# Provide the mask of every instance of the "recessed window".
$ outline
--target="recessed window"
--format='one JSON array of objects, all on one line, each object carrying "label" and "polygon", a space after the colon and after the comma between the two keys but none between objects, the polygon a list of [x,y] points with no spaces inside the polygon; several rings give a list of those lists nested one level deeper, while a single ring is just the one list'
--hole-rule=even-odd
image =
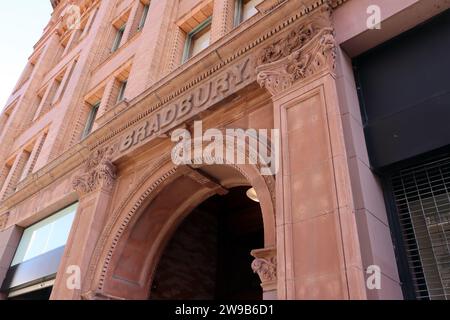
[{"label": "recessed window", "polygon": [[192,31],[188,34],[185,48],[184,52],[183,61],[186,61],[197,54],[205,49],[210,45],[211,29],[211,17],[210,17],[198,26]]},{"label": "recessed window", "polygon": [[78,205],[75,204],[37,223],[26,229],[23,234],[14,258],[11,267],[27,261],[61,247],[65,246],[68,238]]},{"label": "recessed window", "polygon": [[111,50],[111,52],[114,52],[118,50],[122,41],[124,34],[126,26],[126,24],[123,25],[123,26],[118,29],[117,30],[116,36],[114,41],[113,46]]},{"label": "recessed window", "polygon": [[256,6],[262,2],[262,0],[236,0],[236,5],[235,24],[236,26],[243,22],[247,20],[258,13]]},{"label": "recessed window", "polygon": [[145,25],[146,20],[148,15],[149,10],[149,6],[148,4],[144,6],[142,14],[138,28],[138,30],[142,30]]},{"label": "recessed window", "polygon": [[61,210],[49,217],[25,229],[21,238],[12,263],[7,273],[2,285],[1,290],[8,294],[8,299],[13,300],[46,300],[50,298],[52,289],[60,264],[75,216],[78,206],[78,202]]},{"label": "recessed window", "polygon": [[124,100],[124,96],[127,85],[127,81],[124,81],[120,83],[119,91],[118,96],[117,103],[122,102],[120,101]]},{"label": "recessed window", "polygon": [[92,131],[98,112],[100,105],[100,101],[95,104],[92,107],[89,114],[88,119],[86,124],[85,129],[82,136],[82,139],[86,138]]}]

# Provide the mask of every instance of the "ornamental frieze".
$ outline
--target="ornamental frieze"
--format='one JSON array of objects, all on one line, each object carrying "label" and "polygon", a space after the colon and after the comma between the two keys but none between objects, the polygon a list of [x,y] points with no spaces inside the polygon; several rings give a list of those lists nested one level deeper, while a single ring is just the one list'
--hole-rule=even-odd
[{"label": "ornamental frieze", "polygon": [[111,188],[117,176],[116,166],[112,163],[112,159],[116,151],[115,147],[106,147],[95,150],[87,160],[82,174],[77,176],[73,179],[72,186],[79,194],[84,195],[94,191],[101,187]]},{"label": "ornamental frieze", "polygon": [[141,124],[125,134],[120,143],[120,152],[124,152],[132,147],[164,134],[184,122],[226,98],[255,81],[255,69],[253,56],[249,56],[235,63],[213,78],[198,86],[175,101],[163,107],[141,123]]}]

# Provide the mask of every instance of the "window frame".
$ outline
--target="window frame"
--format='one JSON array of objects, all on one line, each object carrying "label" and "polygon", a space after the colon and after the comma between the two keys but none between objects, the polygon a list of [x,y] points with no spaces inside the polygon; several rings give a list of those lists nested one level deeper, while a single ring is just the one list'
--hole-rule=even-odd
[{"label": "window frame", "polygon": [[113,53],[117,51],[121,46],[121,42],[122,42],[126,27],[126,23],[119,28],[114,28],[116,31],[116,36],[113,45],[111,49],[111,53]]},{"label": "window frame", "polygon": [[124,95],[128,84],[128,80],[125,80],[120,82],[120,86],[118,94],[116,103],[118,103],[122,102],[125,98],[125,96]]},{"label": "window frame", "polygon": [[190,59],[196,55],[191,55],[191,52],[193,40],[194,37],[204,30],[209,27],[211,28],[212,22],[212,16],[210,16],[188,33],[187,36],[184,49],[182,63],[186,62]]},{"label": "window frame", "polygon": [[151,4],[145,4],[143,10],[140,21],[138,27],[138,31],[141,31],[144,27],[145,26],[149,11],[150,5]]},{"label": "window frame", "polygon": [[84,132],[83,130],[82,140],[88,137],[92,132],[93,127],[98,113],[100,107],[101,101],[98,101],[98,102],[91,106],[91,110],[90,110],[89,114],[85,127]]},{"label": "window frame", "polygon": [[[244,13],[243,9],[245,1],[246,0],[235,0],[235,8],[234,23],[234,27],[236,27],[238,26],[248,19],[244,20],[243,17],[243,13]],[[262,1],[258,4],[259,5]],[[256,6],[255,7],[256,9]]]},{"label": "window frame", "polygon": [[[75,202],[60,209],[54,212],[50,215],[25,228],[24,228],[13,259],[10,266],[11,267],[22,264],[49,253],[66,245],[79,207],[79,202]],[[68,216],[73,214],[73,218],[71,221],[69,231],[64,245],[55,247],[50,249],[46,248],[40,248],[44,251],[40,253],[27,258],[27,254],[35,240],[35,233],[40,231],[41,232],[50,226],[50,233],[46,235],[46,247],[49,240],[53,234],[53,229],[56,222],[59,222]],[[29,230],[33,230],[34,233],[28,234]],[[58,218],[54,218],[58,216]]]}]

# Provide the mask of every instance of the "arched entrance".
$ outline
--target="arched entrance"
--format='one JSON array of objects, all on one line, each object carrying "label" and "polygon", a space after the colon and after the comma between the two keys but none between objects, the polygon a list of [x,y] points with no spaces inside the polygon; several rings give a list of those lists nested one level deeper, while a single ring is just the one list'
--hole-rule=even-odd
[{"label": "arched entrance", "polygon": [[150,293],[150,299],[191,300],[199,299],[204,300],[220,299],[237,300],[260,300],[264,297],[259,276],[252,270],[251,265],[254,259],[250,254],[253,249],[264,247],[264,230],[260,205],[249,198],[246,194],[248,187],[238,187],[232,189],[225,195],[217,195],[210,198],[192,211],[180,225],[164,250],[155,274]]},{"label": "arched entrance", "polygon": [[[171,241],[177,238],[178,231],[183,229],[183,223],[195,218],[195,212],[220,200],[228,202],[231,206],[239,201],[256,206],[248,216],[258,235],[250,237],[254,246],[247,245],[235,251],[241,254],[239,266],[243,268],[247,265],[248,285],[239,287],[232,292],[224,288],[216,290],[210,298],[261,298],[261,289],[253,290],[255,277],[252,273],[256,272],[259,276],[259,285],[263,287],[263,299],[276,299],[276,243],[275,220],[274,177],[263,177],[255,165],[213,165],[200,167],[176,166],[168,159],[158,163],[142,174],[142,182],[111,215],[108,221],[91,261],[90,273],[86,279],[87,286],[83,290],[83,297],[89,299],[152,299],[152,288],[164,285],[158,278],[159,265],[163,264]],[[219,257],[230,258],[224,251],[217,250],[216,272],[228,273],[223,279],[232,279],[235,272],[229,268],[227,262],[219,263]],[[242,197],[251,186],[255,189],[260,201],[258,205]],[[236,210],[230,209],[229,215],[215,215],[222,218],[231,217],[231,213]],[[226,228],[217,227],[216,236],[220,236],[219,231],[225,232]],[[232,229],[240,223],[230,223]],[[167,298],[163,295],[159,295],[158,299]],[[185,265],[191,261],[183,260]],[[220,272],[219,266],[225,267]],[[196,240],[194,244],[202,241]]]}]

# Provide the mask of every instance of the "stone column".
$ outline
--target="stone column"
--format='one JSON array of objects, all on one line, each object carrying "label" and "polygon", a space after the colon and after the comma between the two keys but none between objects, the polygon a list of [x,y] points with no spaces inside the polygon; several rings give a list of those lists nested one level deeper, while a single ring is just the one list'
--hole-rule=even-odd
[{"label": "stone column", "polygon": [[257,273],[261,280],[261,286],[263,290],[263,300],[277,300],[277,267],[276,248],[266,248],[264,249],[253,250],[251,254],[255,259],[252,264],[252,270]]},{"label": "stone column", "polygon": [[[110,147],[106,147],[95,151],[88,159],[84,169],[80,175],[75,177],[73,181],[73,187],[79,195],[79,205],[77,213],[61,264],[52,294],[51,299],[64,300],[81,299],[81,293],[84,288],[90,286],[85,277],[93,251],[104,226],[109,213],[109,209],[116,178],[116,168],[111,161],[115,149]],[[74,269],[78,269],[81,273],[81,286],[77,288],[71,288],[67,285],[68,281],[72,284],[71,277]]]},{"label": "stone column", "polygon": [[[104,91],[103,96],[100,103],[99,110],[97,115],[97,119],[104,115],[107,111],[114,107],[117,102],[118,95],[120,88],[120,83],[115,77],[111,77],[106,84]],[[98,125],[94,123],[93,131],[95,131],[98,127]]]},{"label": "stone column", "polygon": [[150,1],[150,6],[147,18],[147,22],[141,32],[141,37],[145,39],[140,45],[136,52],[129,78],[130,83],[135,84],[127,89],[127,96],[130,100],[139,95],[139,93],[150,87],[153,83],[159,80],[161,76],[161,72],[164,66],[161,63],[169,53],[167,49],[164,45],[168,36],[167,29],[174,24],[174,11],[179,2],[172,0],[165,0],[163,1]]},{"label": "stone column", "polygon": [[259,55],[257,71],[259,84],[273,95],[275,127],[280,130],[281,144],[281,165],[276,177],[277,223],[278,299],[366,299],[365,284],[355,217],[352,211],[352,196],[350,180],[334,75],[336,52],[336,45],[331,20],[330,10],[327,5],[322,5],[278,37],[273,44],[263,49]]},{"label": "stone column", "polygon": [[214,3],[213,16],[211,28],[211,43],[213,43],[221,38],[232,30],[233,26],[234,14],[235,0],[215,0]]},{"label": "stone column", "polygon": [[135,2],[131,9],[128,20],[127,25],[126,25],[120,46],[121,46],[127,42],[137,31],[137,26],[135,22],[140,12],[140,8],[142,7],[142,3],[139,1],[135,1]]}]

